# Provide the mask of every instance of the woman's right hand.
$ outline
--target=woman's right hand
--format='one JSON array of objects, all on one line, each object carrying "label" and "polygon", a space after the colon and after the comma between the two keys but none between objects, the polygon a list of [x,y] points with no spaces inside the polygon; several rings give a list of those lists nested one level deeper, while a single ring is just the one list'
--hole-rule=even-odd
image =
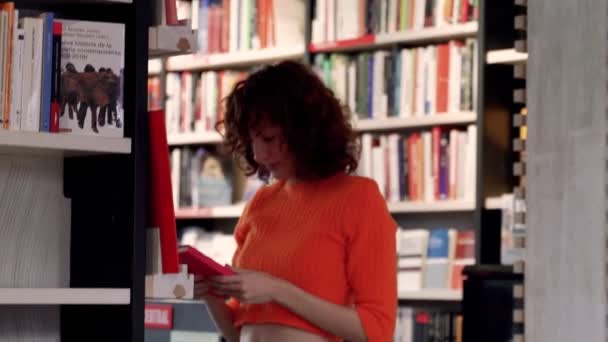
[{"label": "woman's right hand", "polygon": [[195,275],[194,282],[194,289],[193,294],[195,300],[207,300],[214,297],[210,292],[210,284],[209,279],[201,276]]}]

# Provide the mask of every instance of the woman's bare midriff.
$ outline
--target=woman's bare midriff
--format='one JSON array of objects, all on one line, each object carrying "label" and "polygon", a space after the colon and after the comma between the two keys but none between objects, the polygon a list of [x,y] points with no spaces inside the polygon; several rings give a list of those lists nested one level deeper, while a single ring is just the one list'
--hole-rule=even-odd
[{"label": "woman's bare midriff", "polygon": [[298,342],[325,342],[329,340],[319,335],[302,330],[286,326],[273,324],[248,324],[241,327],[240,342],[277,342],[281,341]]}]

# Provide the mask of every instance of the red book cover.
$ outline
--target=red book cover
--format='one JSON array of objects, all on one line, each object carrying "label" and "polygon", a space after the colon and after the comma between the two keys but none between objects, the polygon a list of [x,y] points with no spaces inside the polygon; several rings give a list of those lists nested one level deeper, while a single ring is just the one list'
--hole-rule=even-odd
[{"label": "red book cover", "polygon": [[166,129],[165,124],[165,115],[163,110],[154,110],[149,113],[149,122],[150,140],[149,138],[150,154],[149,160],[150,166],[150,187],[149,200],[150,224],[154,227],[159,227],[160,236],[162,267],[163,273],[179,273],[176,224],[171,183],[170,163],[169,158]]},{"label": "red book cover", "polygon": [[465,23],[468,22],[469,5],[469,1],[461,1],[461,16],[460,21],[461,23]]},{"label": "red book cover", "polygon": [[463,264],[454,264],[453,266],[452,264],[451,277],[451,282],[450,287],[453,289],[462,289],[463,281],[463,277],[462,272],[464,268],[467,265]]},{"label": "red book cover", "polygon": [[438,46],[437,67],[437,97],[436,101],[437,105],[436,109],[437,113],[446,113],[448,110],[448,101],[450,66],[450,44],[442,44]]},{"label": "red book cover", "polygon": [[[221,39],[220,50],[225,53],[229,51],[230,27],[230,0],[222,0],[222,6]],[[238,0],[231,0],[236,1]]]},{"label": "red book cover", "polygon": [[440,167],[440,147],[441,131],[440,127],[436,126],[432,128],[432,149],[431,153],[432,167],[432,172],[434,192],[434,199],[439,201],[440,197],[440,181],[439,177]]},{"label": "red book cover", "polygon": [[10,61],[12,61],[12,53],[13,31],[16,28],[14,14],[15,6],[13,2],[8,2],[0,4],[0,10],[7,12],[8,16],[7,47],[6,51],[0,52],[5,54],[4,58],[6,62],[5,65],[0,65],[0,68],[4,68],[5,72],[5,79],[0,81],[5,83],[4,90],[5,88],[5,94],[4,98],[5,100],[4,107],[0,109],[0,122],[3,128],[8,129],[10,125],[9,119],[10,113],[11,85],[11,72],[12,66]]},{"label": "red book cover", "polygon": [[236,274],[230,267],[221,265],[212,259],[196,249],[190,246],[179,246],[179,260],[180,264],[186,264],[188,267],[188,273],[206,277],[228,275],[234,275]]},{"label": "red book cover", "polygon": [[258,0],[258,18],[257,22],[258,28],[258,33],[260,41],[260,48],[267,48],[267,33],[266,29],[267,23],[267,0]]},{"label": "red book cover", "polygon": [[166,25],[179,25],[177,14],[177,9],[176,0],[164,0],[165,4],[165,11]]},{"label": "red book cover", "polygon": [[146,329],[150,329],[169,330],[173,329],[173,308],[171,305],[151,304],[145,304],[145,314],[144,325]]},{"label": "red book cover", "polygon": [[475,232],[471,230],[465,231],[459,231],[457,234],[456,242],[455,259],[471,259],[475,258]]}]

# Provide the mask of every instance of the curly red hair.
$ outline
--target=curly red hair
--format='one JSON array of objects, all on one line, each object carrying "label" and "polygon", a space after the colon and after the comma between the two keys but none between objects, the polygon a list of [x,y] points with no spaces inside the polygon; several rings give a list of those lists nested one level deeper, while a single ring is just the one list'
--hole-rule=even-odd
[{"label": "curly red hair", "polygon": [[297,62],[287,61],[275,65],[267,66],[252,74],[248,78],[237,83],[225,100],[225,117],[216,128],[223,126],[226,145],[241,161],[245,161],[244,169],[247,175],[257,174],[263,179],[268,179],[268,172],[254,160],[251,142],[250,131],[265,120],[281,128],[289,150],[294,157],[296,164],[296,178],[304,180],[324,179],[340,172],[353,173],[357,167],[359,148],[357,142],[357,137],[350,123],[350,113],[309,67]]}]

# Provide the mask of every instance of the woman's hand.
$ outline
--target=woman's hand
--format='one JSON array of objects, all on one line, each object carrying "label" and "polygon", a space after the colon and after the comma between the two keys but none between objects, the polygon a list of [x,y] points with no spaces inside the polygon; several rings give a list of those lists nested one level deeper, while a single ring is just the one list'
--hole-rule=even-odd
[{"label": "woman's hand", "polygon": [[210,292],[211,287],[210,283],[210,279],[195,275],[194,282],[194,292],[193,290],[194,299],[199,300],[208,300],[214,297]]},{"label": "woman's hand", "polygon": [[258,304],[270,302],[275,300],[277,292],[282,288],[284,281],[265,273],[248,270],[244,270],[232,268],[238,275],[211,277],[210,285],[214,293],[225,296],[233,297],[237,299],[242,303],[251,304]]}]

